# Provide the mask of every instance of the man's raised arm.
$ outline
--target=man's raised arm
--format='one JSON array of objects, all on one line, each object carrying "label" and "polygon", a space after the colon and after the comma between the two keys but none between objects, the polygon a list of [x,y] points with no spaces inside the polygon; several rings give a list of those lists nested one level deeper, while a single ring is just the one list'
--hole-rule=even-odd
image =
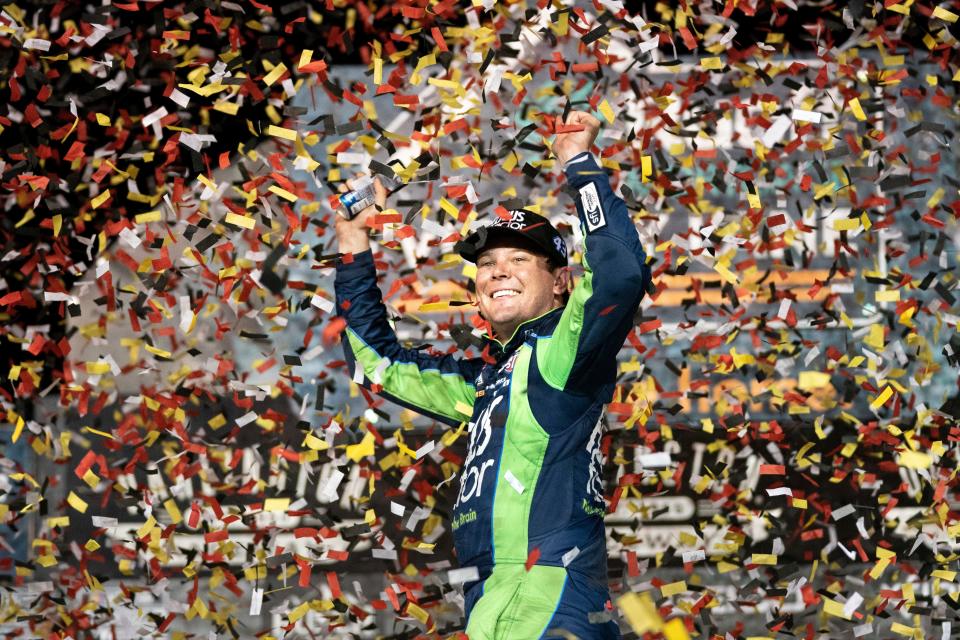
[{"label": "man's raised arm", "polygon": [[558,133],[553,148],[558,158],[564,163],[567,180],[573,192],[585,241],[582,262],[585,272],[575,287],[554,333],[540,346],[539,369],[544,379],[554,388],[572,391],[594,388],[599,384],[614,382],[616,356],[632,326],[635,313],[650,281],[650,271],[635,227],[623,200],[612,191],[607,174],[596,162],[589,150],[599,130],[600,122],[588,113],[571,111],[564,128],[581,130]]},{"label": "man's raised arm", "polygon": [[[345,356],[355,381],[402,406],[454,426],[470,418],[475,395],[474,381],[480,366],[451,356],[433,357],[418,350],[402,348],[388,320],[387,313],[377,281],[377,274],[368,236],[368,220],[377,213],[377,207],[369,207],[351,221],[337,215],[336,230],[340,254],[350,254],[338,260],[335,287],[338,314],[347,321],[342,340]],[[378,180],[374,181],[377,204],[382,210],[386,200],[386,192]]]}]

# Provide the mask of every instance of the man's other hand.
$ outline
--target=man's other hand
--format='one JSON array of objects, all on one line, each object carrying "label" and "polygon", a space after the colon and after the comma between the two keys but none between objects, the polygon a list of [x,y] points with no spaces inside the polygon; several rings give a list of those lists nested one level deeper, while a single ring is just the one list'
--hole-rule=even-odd
[{"label": "man's other hand", "polygon": [[[360,253],[370,248],[369,233],[373,217],[386,206],[387,191],[381,182],[379,177],[375,175],[373,182],[375,205],[366,208],[350,220],[339,214],[335,217],[335,229],[338,241],[338,252],[343,253]],[[346,185],[339,185],[339,192],[344,193],[355,188],[357,178],[346,181]]]},{"label": "man's other hand", "polygon": [[598,134],[601,124],[599,120],[590,114],[582,111],[571,111],[568,115],[566,122],[562,123],[561,127],[581,127],[580,130],[556,134],[552,149],[558,158],[563,164],[583,151],[589,151]]}]

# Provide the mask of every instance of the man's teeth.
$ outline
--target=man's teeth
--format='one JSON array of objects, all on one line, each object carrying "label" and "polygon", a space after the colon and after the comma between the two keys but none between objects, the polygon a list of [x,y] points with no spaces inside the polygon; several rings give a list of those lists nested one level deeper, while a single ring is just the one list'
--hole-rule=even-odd
[{"label": "man's teeth", "polygon": [[495,292],[492,296],[494,299],[506,296],[511,296],[518,295],[520,292],[513,290],[502,290]]}]

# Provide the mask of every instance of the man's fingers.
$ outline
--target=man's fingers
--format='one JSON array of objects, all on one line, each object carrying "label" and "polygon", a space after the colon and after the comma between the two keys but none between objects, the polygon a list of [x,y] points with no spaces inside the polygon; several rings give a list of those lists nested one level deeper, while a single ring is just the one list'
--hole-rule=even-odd
[{"label": "man's fingers", "polygon": [[599,119],[591,114],[585,113],[584,116],[584,123],[594,128],[598,128],[602,125]]},{"label": "man's fingers", "polygon": [[373,180],[373,184],[375,197],[378,202],[385,201],[387,195],[387,191],[382,182],[380,176],[375,176]]},{"label": "man's fingers", "polygon": [[595,117],[591,114],[583,111],[571,111],[568,115],[567,121],[563,124],[572,125],[581,125],[592,128],[599,128],[601,124],[599,119]]}]

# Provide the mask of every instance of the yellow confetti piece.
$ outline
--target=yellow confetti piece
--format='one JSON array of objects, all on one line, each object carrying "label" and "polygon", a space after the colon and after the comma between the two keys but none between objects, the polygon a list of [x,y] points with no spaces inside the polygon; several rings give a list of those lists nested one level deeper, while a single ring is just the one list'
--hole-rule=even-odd
[{"label": "yellow confetti piece", "polygon": [[883,558],[876,563],[869,573],[872,579],[876,580],[880,578],[886,568],[891,564],[891,559]]},{"label": "yellow confetti piece", "polygon": [[112,439],[115,439],[113,435],[109,433],[89,427],[84,427],[81,431],[91,433]]},{"label": "yellow confetti piece", "polygon": [[893,388],[888,385],[882,391],[877,397],[870,405],[871,410],[877,410],[887,402],[893,394]]},{"label": "yellow confetti piece", "polygon": [[163,505],[172,522],[174,525],[179,524],[182,520],[182,514],[175,500],[171,498],[163,502]]},{"label": "yellow confetti piece", "polygon": [[798,386],[802,391],[810,391],[824,387],[830,384],[830,375],[826,373],[814,371],[803,371],[799,373]]},{"label": "yellow confetti piece", "polygon": [[823,609],[824,613],[831,616],[838,617],[849,620],[852,616],[845,613],[843,604],[836,601],[830,598],[823,598]]},{"label": "yellow confetti piece", "polygon": [[157,522],[151,515],[144,524],[137,531],[137,538],[142,538],[149,534],[152,529],[156,526]]},{"label": "yellow confetti piece", "polygon": [[459,210],[454,204],[450,202],[445,198],[442,197],[440,200],[440,207],[453,218],[457,219],[459,215]]},{"label": "yellow confetti piece", "polygon": [[891,626],[891,631],[904,636],[913,637],[918,630],[898,622],[894,622]]},{"label": "yellow confetti piece", "polygon": [[231,115],[237,115],[239,109],[239,105],[235,103],[229,101],[223,100],[225,101],[220,101],[214,104],[214,110]]},{"label": "yellow confetti piece", "polygon": [[305,437],[303,444],[314,451],[321,451],[329,448],[329,444],[324,440],[308,432]]},{"label": "yellow confetti piece", "polygon": [[714,265],[714,270],[725,280],[730,283],[734,285],[739,285],[739,281],[735,274],[728,269],[725,265],[718,263]]},{"label": "yellow confetti piece", "polygon": [[472,416],[473,411],[472,407],[458,400],[455,405],[455,411],[460,414],[467,416]]},{"label": "yellow confetti piece", "polygon": [[884,349],[884,327],[880,324],[875,324],[871,326],[870,330],[864,340],[865,344],[873,349],[881,351]]},{"label": "yellow confetti piece", "polygon": [[171,352],[163,349],[158,348],[148,344],[144,344],[144,349],[149,352],[160,357],[167,358],[171,358],[172,354]]},{"label": "yellow confetti piece", "polygon": [[612,124],[615,119],[615,115],[608,101],[605,99],[599,104],[598,108],[601,114],[608,122]]},{"label": "yellow confetti piece", "polygon": [[285,512],[289,508],[290,502],[290,498],[269,498],[264,501],[263,510],[266,512]]},{"label": "yellow confetti piece", "polygon": [[848,103],[856,119],[860,121],[865,121],[867,117],[860,103],[858,98],[854,98]]},{"label": "yellow confetti piece", "polygon": [[107,190],[95,197],[91,202],[91,206],[94,210],[105,203],[111,196],[111,192],[108,188]]},{"label": "yellow confetti piece", "polygon": [[254,218],[234,213],[235,212],[228,212],[225,218],[225,222],[232,225],[247,229],[253,229],[256,224],[256,220]]},{"label": "yellow confetti piece", "polygon": [[85,367],[88,374],[95,375],[101,375],[110,372],[110,364],[107,362],[85,362]]},{"label": "yellow confetti piece", "polygon": [[275,137],[277,137],[292,141],[296,141],[297,137],[297,132],[294,130],[269,124],[266,130],[266,134]]},{"label": "yellow confetti piece", "polygon": [[664,597],[669,597],[687,591],[687,586],[684,580],[666,584],[661,587],[661,592]]},{"label": "yellow confetti piece", "polygon": [[306,65],[311,61],[314,52],[310,48],[302,51],[299,59],[297,65],[297,69],[301,68]]},{"label": "yellow confetti piece", "polygon": [[58,517],[52,517],[47,519],[47,525],[49,528],[60,527],[62,528],[70,525],[70,516],[60,516]]},{"label": "yellow confetti piece", "polygon": [[898,464],[902,467],[913,469],[928,469],[932,464],[932,459],[930,455],[919,451],[905,450],[898,455]]},{"label": "yellow confetti piece", "polygon": [[101,126],[109,127],[111,125],[111,121],[109,117],[105,114],[101,113],[96,113],[96,117],[97,123]]},{"label": "yellow confetti piece", "polygon": [[270,86],[276,82],[287,70],[286,66],[282,63],[280,63],[271,70],[263,79],[264,83],[268,86]]},{"label": "yellow confetti piece", "polygon": [[628,593],[618,598],[617,603],[628,623],[634,632],[641,635],[650,632],[660,632],[663,627],[663,622],[656,607],[649,594]]},{"label": "yellow confetti piece", "polygon": [[641,157],[641,176],[642,182],[648,182],[653,175],[652,158],[653,157],[645,155]]},{"label": "yellow confetti piece", "polygon": [[818,200],[828,195],[835,189],[836,185],[833,181],[826,184],[819,186],[816,190],[814,194],[814,200]]},{"label": "yellow confetti piece", "polygon": [[296,202],[298,198],[295,194],[276,185],[272,185],[269,187],[269,191],[291,202]]},{"label": "yellow confetti piece", "polygon": [[448,302],[442,301],[435,302],[423,303],[418,307],[418,311],[423,312],[427,312],[448,311],[450,308]]},{"label": "yellow confetti piece", "polygon": [[860,226],[860,220],[857,218],[842,218],[833,221],[833,229],[837,231],[856,231]]},{"label": "yellow confetti piece", "polygon": [[723,63],[720,57],[712,57],[700,58],[700,65],[703,69],[708,70],[721,70],[723,67]]},{"label": "yellow confetti piece", "polygon": [[138,224],[143,224],[151,222],[157,222],[161,221],[161,210],[154,210],[147,212],[135,215],[135,222]]},{"label": "yellow confetti piece", "polygon": [[878,302],[896,302],[900,301],[900,289],[888,289],[875,292],[875,300]]},{"label": "yellow confetti piece", "polygon": [[309,609],[309,602],[304,602],[297,607],[289,613],[289,618],[291,622],[296,622],[306,614]]},{"label": "yellow confetti piece", "polygon": [[70,506],[81,513],[85,513],[89,505],[81,498],[71,491],[67,497],[67,501]]},{"label": "yellow confetti piece", "polygon": [[25,425],[25,421],[22,417],[18,416],[14,431],[11,438],[12,442],[16,443],[21,435]]},{"label": "yellow confetti piece", "polygon": [[665,640],[690,640],[690,636],[684,623],[681,618],[674,618],[666,623],[663,629],[663,633]]},{"label": "yellow confetti piece", "polygon": [[87,469],[85,473],[82,478],[85,483],[92,488],[96,488],[100,484],[100,479],[95,472],[91,469]]},{"label": "yellow confetti piece", "polygon": [[751,559],[751,563],[759,565],[769,565],[776,566],[778,557],[776,554],[763,554],[753,553]]},{"label": "yellow confetti piece", "polygon": [[423,624],[426,624],[429,618],[429,614],[423,609],[417,605],[411,602],[407,603],[407,612],[418,620]]},{"label": "yellow confetti piece", "polygon": [[955,23],[958,18],[958,14],[952,12],[940,6],[934,8],[932,15],[934,17],[951,23]]},{"label": "yellow confetti piece", "polygon": [[367,432],[362,441],[358,444],[346,446],[346,454],[349,459],[355,462],[359,462],[361,458],[375,454],[374,453],[374,447],[375,439],[372,433]]}]

